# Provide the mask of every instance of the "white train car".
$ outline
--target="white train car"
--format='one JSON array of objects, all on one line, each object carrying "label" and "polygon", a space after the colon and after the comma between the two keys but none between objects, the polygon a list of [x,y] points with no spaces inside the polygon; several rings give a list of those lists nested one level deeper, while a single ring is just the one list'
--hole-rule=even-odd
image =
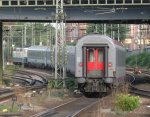
[{"label": "white train car", "polygon": [[27,56],[28,48],[15,48],[13,51],[13,63],[16,64],[23,64],[21,63],[26,64],[27,62]]}]

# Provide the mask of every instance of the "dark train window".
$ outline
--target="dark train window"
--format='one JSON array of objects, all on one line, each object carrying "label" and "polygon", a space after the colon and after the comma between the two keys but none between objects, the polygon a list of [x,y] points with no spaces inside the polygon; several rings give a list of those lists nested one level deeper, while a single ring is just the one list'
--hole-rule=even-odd
[{"label": "dark train window", "polygon": [[126,0],[125,3],[128,3],[126,4],[131,3],[132,3],[132,0]]},{"label": "dark train window", "polygon": [[82,0],[81,3],[82,4],[88,4],[88,0],[86,1]]},{"label": "dark train window", "polygon": [[70,4],[72,2],[69,0],[64,0],[65,5],[66,4]]},{"label": "dark train window", "polygon": [[90,4],[97,4],[97,0],[90,0]]},{"label": "dark train window", "polygon": [[2,5],[9,5],[9,1],[2,1]]},{"label": "dark train window", "polygon": [[134,3],[141,3],[141,0],[134,0]]},{"label": "dark train window", "polygon": [[28,4],[31,5],[35,5],[35,1],[31,0],[31,2],[30,0]]},{"label": "dark train window", "polygon": [[11,5],[17,5],[17,1],[11,1]]},{"label": "dark train window", "polygon": [[27,2],[23,0],[24,1],[20,1],[20,5],[26,5]]},{"label": "dark train window", "polygon": [[88,60],[89,62],[93,62],[94,60],[94,51],[90,49],[88,52]]},{"label": "dark train window", "polygon": [[72,0],[72,4],[79,4],[79,0]]},{"label": "dark train window", "polygon": [[123,0],[116,0],[116,3],[119,4],[123,4]]},{"label": "dark train window", "polygon": [[53,5],[53,0],[46,0],[46,4],[49,5]]},{"label": "dark train window", "polygon": [[98,62],[102,62],[103,60],[103,51],[102,50],[98,50]]},{"label": "dark train window", "polygon": [[143,3],[149,3],[150,1],[148,0],[143,0]]},{"label": "dark train window", "polygon": [[108,0],[107,3],[110,4],[114,4],[114,0]]},{"label": "dark train window", "polygon": [[107,2],[104,0],[99,0],[99,4],[105,4]]},{"label": "dark train window", "polygon": [[37,1],[37,5],[44,5],[44,1],[43,0],[41,1]]}]

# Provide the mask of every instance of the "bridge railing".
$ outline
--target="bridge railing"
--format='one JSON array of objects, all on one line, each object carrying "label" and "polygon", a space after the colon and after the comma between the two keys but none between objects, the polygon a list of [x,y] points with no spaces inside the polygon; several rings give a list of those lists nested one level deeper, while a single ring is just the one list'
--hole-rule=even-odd
[{"label": "bridge railing", "polygon": [[[150,5],[150,0],[64,0],[64,6],[85,6],[90,5],[88,6],[95,5]],[[20,6],[18,7],[23,6],[55,6],[56,0],[0,0],[0,7],[5,7],[16,6]]]}]

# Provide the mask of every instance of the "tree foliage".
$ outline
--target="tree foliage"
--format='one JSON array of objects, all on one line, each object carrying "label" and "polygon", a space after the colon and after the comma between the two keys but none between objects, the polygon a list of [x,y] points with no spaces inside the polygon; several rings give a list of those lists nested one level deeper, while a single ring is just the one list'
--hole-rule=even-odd
[{"label": "tree foliage", "polygon": [[[5,34],[6,33],[8,33],[7,36],[2,36],[5,38],[2,38],[6,41],[7,45],[15,45],[15,47],[28,47],[34,45],[39,45],[41,41],[42,43],[42,45],[47,45],[50,39],[53,39],[54,41],[55,32],[54,32],[55,30],[53,26],[49,24],[41,23],[26,23],[21,22],[14,24],[14,26],[12,26],[11,30],[6,28]],[[10,27],[9,25],[8,27]]]},{"label": "tree foliage", "polygon": [[[95,32],[99,33],[100,34],[104,34],[105,32],[104,33],[104,28],[106,28],[106,35],[110,37],[113,35],[115,40],[116,39],[118,38],[118,24],[105,24],[107,25],[101,24],[88,24],[87,27],[87,31],[86,29],[87,34],[89,34]],[[119,38],[120,40],[124,40],[125,39],[127,34],[129,30],[129,27],[127,25],[123,24],[119,24]]]},{"label": "tree foliage", "polygon": [[128,57],[127,56],[126,63],[129,67],[130,66],[135,67],[136,66],[150,68],[150,53],[144,52],[143,53],[135,54]]}]

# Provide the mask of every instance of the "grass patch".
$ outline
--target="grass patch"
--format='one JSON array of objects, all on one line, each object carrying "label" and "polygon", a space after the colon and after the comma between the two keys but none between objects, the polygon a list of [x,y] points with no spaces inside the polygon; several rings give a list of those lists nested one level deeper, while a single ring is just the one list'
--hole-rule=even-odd
[{"label": "grass patch", "polygon": [[4,74],[12,74],[17,70],[19,70],[23,68],[17,65],[6,65],[5,67]]},{"label": "grass patch", "polygon": [[54,90],[50,90],[50,92],[49,96],[52,97],[56,97],[63,98],[65,94],[64,89],[52,89]]},{"label": "grass patch", "polygon": [[3,110],[7,110],[7,112],[19,112],[19,108],[15,103],[12,109],[12,105],[7,104],[3,104],[1,105],[0,106],[0,112],[3,112]]}]

